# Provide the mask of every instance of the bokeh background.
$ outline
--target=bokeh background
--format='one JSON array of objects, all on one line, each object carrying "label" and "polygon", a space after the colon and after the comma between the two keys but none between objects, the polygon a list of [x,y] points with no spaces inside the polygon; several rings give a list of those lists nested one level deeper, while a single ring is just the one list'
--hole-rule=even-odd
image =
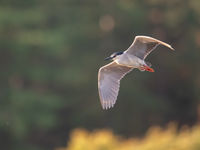
[{"label": "bokeh background", "polygon": [[[170,122],[174,122],[173,127],[169,127],[170,133],[188,126],[192,130],[190,135],[184,134],[185,139],[178,143],[181,145],[193,137],[193,133],[199,133],[198,123],[200,119],[200,0],[194,0],[87,0],[20,0],[16,1],[8,0],[0,0],[0,149],[11,150],[49,150],[61,148],[67,149],[74,142],[78,145],[85,140],[75,140],[81,137],[85,139],[95,136],[94,130],[101,129],[99,139],[113,138],[114,134],[129,138],[142,138],[156,126],[166,128]],[[135,70],[127,75],[121,82],[121,88],[116,105],[112,110],[103,111],[100,105],[97,86],[97,77],[98,69],[107,63],[103,60],[113,52],[126,50],[137,35],[148,35],[166,42],[172,45],[176,51],[171,51],[161,45],[146,59],[152,63],[155,73],[143,72]],[[155,134],[151,134],[152,139],[158,135],[158,139],[149,142],[155,146],[162,135],[164,137],[168,129],[161,131],[156,128]],[[100,148],[110,150],[115,148],[111,146]],[[199,142],[195,150],[200,150]],[[171,144],[176,138],[172,136]],[[79,149],[88,150],[84,146]],[[69,148],[71,150],[78,150],[78,148]],[[199,135],[196,140],[200,141]],[[115,139],[119,142],[121,138]],[[100,147],[96,146],[93,150]],[[77,130],[70,134],[75,129]]]}]

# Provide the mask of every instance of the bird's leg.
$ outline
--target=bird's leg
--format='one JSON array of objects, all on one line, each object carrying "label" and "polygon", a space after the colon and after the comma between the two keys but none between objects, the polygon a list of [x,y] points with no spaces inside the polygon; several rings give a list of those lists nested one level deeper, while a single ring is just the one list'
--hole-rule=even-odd
[{"label": "bird's leg", "polygon": [[150,66],[144,65],[143,65],[139,68],[141,71],[146,70],[144,71],[154,72],[154,69],[149,67]]}]

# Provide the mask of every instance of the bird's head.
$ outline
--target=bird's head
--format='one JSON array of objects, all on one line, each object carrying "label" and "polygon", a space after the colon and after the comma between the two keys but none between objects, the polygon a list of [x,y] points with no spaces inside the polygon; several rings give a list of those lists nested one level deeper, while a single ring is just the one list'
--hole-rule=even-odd
[{"label": "bird's head", "polygon": [[114,53],[109,56],[110,57],[105,58],[105,60],[112,60],[116,59],[119,55],[123,54],[123,52],[114,52]]}]

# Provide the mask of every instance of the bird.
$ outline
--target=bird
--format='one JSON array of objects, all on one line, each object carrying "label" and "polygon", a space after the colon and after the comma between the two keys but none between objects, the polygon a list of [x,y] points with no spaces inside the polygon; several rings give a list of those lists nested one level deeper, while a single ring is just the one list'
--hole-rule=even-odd
[{"label": "bird", "polygon": [[137,35],[139,36],[136,36],[133,42],[127,50],[118,52],[115,52],[104,60],[113,60],[112,62],[100,68],[98,72],[98,89],[100,100],[101,105],[103,109],[109,109],[113,107],[116,102],[120,86],[120,81],[126,74],[130,72],[135,68],[139,69],[141,71],[145,71],[154,72],[154,68],[151,68],[151,63],[145,61],[145,58],[159,45],[163,45],[167,47],[172,50],[174,50],[171,45],[151,37],[147,36]]}]

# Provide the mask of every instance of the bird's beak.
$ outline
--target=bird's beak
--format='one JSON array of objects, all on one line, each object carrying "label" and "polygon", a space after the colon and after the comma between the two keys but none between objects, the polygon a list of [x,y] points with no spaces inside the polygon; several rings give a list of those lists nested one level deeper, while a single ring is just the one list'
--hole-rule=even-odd
[{"label": "bird's beak", "polygon": [[108,57],[103,60],[111,60],[112,58],[113,57]]}]

